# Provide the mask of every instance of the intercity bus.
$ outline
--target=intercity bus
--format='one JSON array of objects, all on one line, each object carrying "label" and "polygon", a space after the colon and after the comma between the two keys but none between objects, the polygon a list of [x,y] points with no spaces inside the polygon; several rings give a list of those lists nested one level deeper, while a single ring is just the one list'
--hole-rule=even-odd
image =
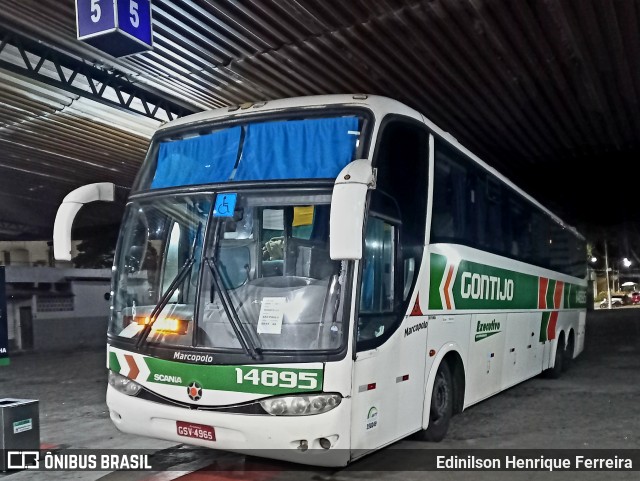
[{"label": "intercity bus", "polygon": [[[335,95],[268,101],[203,112],[169,122],[158,129],[130,193],[115,254],[108,333],[108,375],[107,402],[112,422],[123,432],[230,451],[262,455],[314,465],[342,465],[414,433],[426,440],[438,441],[444,438],[453,414],[544,371],[556,378],[584,348],[586,309],[586,243],[581,235],[415,110],[388,98],[363,95]],[[68,194],[59,210],[54,231],[56,257],[70,259],[71,226],[78,209],[87,202],[113,199],[112,184],[91,184]]]}]

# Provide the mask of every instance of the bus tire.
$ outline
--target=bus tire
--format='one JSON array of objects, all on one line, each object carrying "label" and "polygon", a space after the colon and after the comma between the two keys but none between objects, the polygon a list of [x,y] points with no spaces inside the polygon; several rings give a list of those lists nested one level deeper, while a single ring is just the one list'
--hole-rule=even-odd
[{"label": "bus tire", "polygon": [[570,367],[573,361],[574,347],[574,336],[572,330],[569,335],[566,347],[563,351],[562,371],[567,371]]},{"label": "bus tire", "polygon": [[545,373],[546,377],[550,379],[557,379],[560,377],[563,370],[564,350],[564,343],[562,337],[557,344],[555,356],[554,366],[546,370]]},{"label": "bus tire", "polygon": [[443,361],[440,365],[436,374],[431,397],[429,425],[427,429],[422,431],[421,437],[424,441],[439,442],[444,438],[448,430],[453,411],[453,384],[450,369],[447,362]]}]

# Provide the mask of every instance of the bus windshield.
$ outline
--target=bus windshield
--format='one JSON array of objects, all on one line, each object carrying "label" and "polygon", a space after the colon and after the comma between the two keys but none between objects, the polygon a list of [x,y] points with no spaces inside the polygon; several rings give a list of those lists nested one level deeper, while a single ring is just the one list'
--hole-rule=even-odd
[{"label": "bus windshield", "polygon": [[156,197],[133,201],[128,205],[114,265],[114,300],[109,332],[112,337],[143,341],[142,345],[150,344],[238,352],[299,351],[336,350],[344,341],[341,309],[345,280],[346,262],[332,261],[328,254],[330,191],[302,195],[280,191],[271,193],[263,190],[259,192],[176,195]]}]

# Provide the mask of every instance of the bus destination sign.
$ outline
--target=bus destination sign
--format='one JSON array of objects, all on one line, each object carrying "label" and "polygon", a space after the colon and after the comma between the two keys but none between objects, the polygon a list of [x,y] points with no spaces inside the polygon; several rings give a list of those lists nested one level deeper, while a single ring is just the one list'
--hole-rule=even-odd
[{"label": "bus destination sign", "polygon": [[152,29],[151,0],[76,0],[77,38],[115,57],[120,57],[146,51],[152,49]]}]

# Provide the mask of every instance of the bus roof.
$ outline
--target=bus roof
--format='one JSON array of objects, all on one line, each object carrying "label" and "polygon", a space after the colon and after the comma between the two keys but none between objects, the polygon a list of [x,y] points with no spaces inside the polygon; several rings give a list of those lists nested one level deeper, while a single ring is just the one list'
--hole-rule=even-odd
[{"label": "bus roof", "polygon": [[439,127],[422,114],[403,103],[387,97],[374,95],[360,94],[333,94],[329,95],[306,96],[264,101],[250,102],[245,104],[209,110],[189,115],[166,123],[158,128],[158,134],[167,129],[221,119],[233,119],[254,114],[270,112],[276,112],[293,109],[320,109],[335,105],[351,107],[363,107],[371,110],[378,120],[391,113],[407,116],[423,122],[436,134],[446,140],[531,202],[537,206],[565,228],[569,229],[580,238],[585,239],[575,228],[565,223],[556,215],[494,168],[489,165],[458,142],[456,138]]},{"label": "bus roof", "polygon": [[274,112],[291,109],[302,108],[316,108],[320,109],[334,105],[370,108],[376,114],[390,112],[396,112],[420,119],[420,113],[400,102],[386,97],[361,94],[336,94],[334,95],[324,95],[300,97],[263,101],[251,102],[244,104],[204,111],[186,116],[166,123],[158,129],[162,130],[192,123],[199,123],[224,118],[234,118],[241,116],[267,112]]}]

